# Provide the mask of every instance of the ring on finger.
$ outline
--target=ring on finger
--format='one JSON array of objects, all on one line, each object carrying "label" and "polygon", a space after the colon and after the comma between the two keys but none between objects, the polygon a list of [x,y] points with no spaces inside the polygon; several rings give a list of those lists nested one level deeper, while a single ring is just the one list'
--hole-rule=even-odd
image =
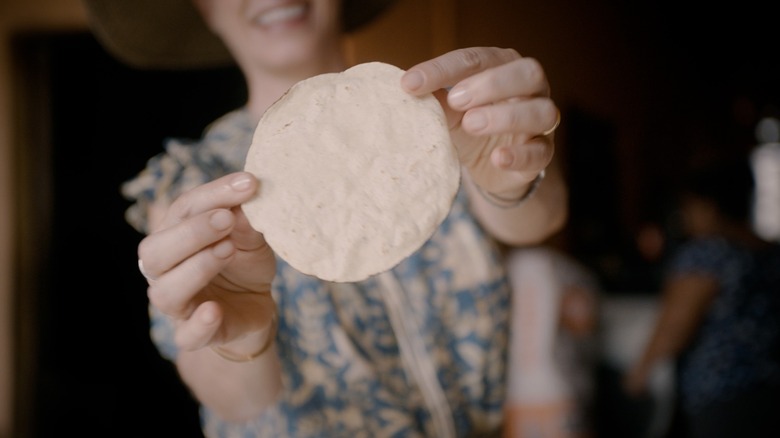
[{"label": "ring on finger", "polygon": [[547,136],[553,133],[557,129],[560,124],[561,120],[561,114],[559,110],[556,110],[556,118],[554,123],[552,127],[548,129],[541,133],[541,136]]}]

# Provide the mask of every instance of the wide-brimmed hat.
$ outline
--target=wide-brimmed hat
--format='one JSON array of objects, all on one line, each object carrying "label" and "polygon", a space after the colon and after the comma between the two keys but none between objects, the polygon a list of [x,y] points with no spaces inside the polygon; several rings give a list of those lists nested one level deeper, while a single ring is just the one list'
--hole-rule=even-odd
[{"label": "wide-brimmed hat", "polygon": [[[191,0],[83,0],[86,6],[92,31],[101,44],[111,53],[125,63],[140,68],[180,69],[218,67],[228,65],[233,62],[230,54],[219,38],[206,25]],[[356,31],[378,16],[396,0],[343,0],[342,21],[346,32]]]}]

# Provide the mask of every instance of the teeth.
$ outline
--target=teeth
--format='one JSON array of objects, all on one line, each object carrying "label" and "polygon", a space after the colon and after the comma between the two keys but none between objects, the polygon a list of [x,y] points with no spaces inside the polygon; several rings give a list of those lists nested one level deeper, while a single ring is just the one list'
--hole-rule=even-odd
[{"label": "teeth", "polygon": [[260,25],[269,25],[300,17],[305,13],[305,5],[291,5],[293,6],[282,7],[273,9],[262,15],[257,20]]}]

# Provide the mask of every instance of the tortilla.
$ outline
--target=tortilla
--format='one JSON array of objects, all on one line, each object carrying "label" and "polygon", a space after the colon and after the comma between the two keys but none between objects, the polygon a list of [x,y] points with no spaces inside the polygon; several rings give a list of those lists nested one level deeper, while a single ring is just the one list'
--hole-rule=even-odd
[{"label": "tortilla", "polygon": [[460,166],[442,107],[432,94],[416,98],[401,89],[400,79],[404,71],[387,63],[371,62],[357,65],[343,72],[319,75],[299,82],[265,112],[258,124],[246,159],[245,170],[255,175],[260,183],[258,194],[241,206],[252,227],[262,233],[276,254],[300,272],[333,282],[359,281],[392,268],[421,247],[433,234],[449,213],[460,183]]}]

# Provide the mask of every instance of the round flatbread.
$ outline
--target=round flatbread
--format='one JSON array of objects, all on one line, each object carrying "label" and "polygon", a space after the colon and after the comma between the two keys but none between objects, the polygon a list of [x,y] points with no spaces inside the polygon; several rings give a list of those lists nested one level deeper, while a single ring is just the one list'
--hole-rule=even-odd
[{"label": "round flatbread", "polygon": [[400,80],[404,70],[386,63],[372,62],[355,66],[343,72],[319,75],[298,83],[265,112],[258,124],[246,159],[245,170],[255,175],[261,183],[257,195],[242,205],[250,224],[265,236],[266,241],[279,256],[299,271],[325,280],[339,282],[358,281],[391,268],[420,248],[447,216],[460,184],[460,167],[455,149],[451,142],[443,108],[432,94],[416,98],[401,89]]}]

